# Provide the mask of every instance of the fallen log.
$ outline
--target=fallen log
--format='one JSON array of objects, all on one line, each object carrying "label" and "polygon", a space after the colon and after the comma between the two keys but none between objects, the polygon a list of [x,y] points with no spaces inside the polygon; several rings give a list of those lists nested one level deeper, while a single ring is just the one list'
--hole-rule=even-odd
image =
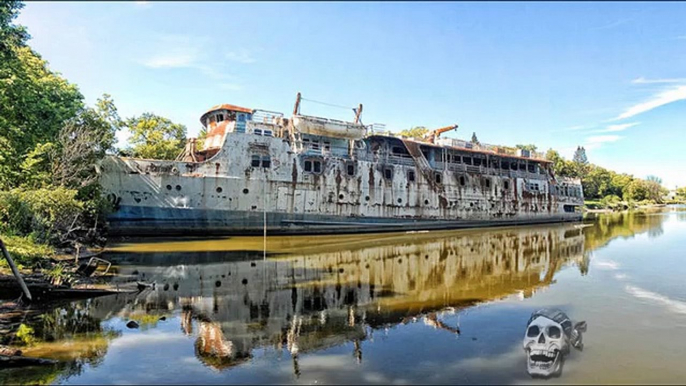
[{"label": "fallen log", "polygon": [[15,367],[35,366],[52,365],[59,363],[58,361],[50,359],[18,356],[10,356],[0,355],[0,368]]}]

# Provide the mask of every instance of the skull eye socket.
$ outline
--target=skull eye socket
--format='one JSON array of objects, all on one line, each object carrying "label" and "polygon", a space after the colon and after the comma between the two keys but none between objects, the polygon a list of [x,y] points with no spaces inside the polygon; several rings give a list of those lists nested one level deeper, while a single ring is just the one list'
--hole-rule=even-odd
[{"label": "skull eye socket", "polygon": [[530,326],[527,331],[527,336],[530,337],[535,337],[539,335],[540,331],[539,327],[534,325],[532,326]]},{"label": "skull eye socket", "polygon": [[552,326],[548,327],[548,333],[549,337],[556,339],[560,338],[561,334],[561,330],[557,327],[555,326]]}]

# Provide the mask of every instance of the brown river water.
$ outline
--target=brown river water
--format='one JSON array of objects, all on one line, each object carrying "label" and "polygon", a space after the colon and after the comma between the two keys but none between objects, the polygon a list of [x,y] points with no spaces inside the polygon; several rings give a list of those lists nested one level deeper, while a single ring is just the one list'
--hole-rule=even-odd
[{"label": "brown river water", "polygon": [[[23,351],[27,355],[58,359],[60,364],[38,368],[0,369],[0,383],[118,384],[337,383],[511,383],[684,383],[686,371],[686,207],[668,207],[658,211],[602,214],[579,223],[454,231],[335,236],[268,237],[265,251],[262,237],[233,237],[224,239],[123,242],[110,246],[104,257],[113,262],[118,282],[136,280],[156,284],[136,294],[119,294],[59,305],[25,321],[34,343]],[[542,308],[560,309],[562,317],[529,317]],[[18,342],[17,330],[1,335],[2,344]],[[129,321],[137,321],[139,328],[127,328]]]}]

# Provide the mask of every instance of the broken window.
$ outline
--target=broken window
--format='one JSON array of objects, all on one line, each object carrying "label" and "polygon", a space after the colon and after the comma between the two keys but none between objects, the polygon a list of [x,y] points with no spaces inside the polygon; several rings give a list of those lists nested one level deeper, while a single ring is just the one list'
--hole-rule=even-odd
[{"label": "broken window", "polygon": [[470,157],[463,157],[463,162],[467,165],[472,165],[472,158]]},{"label": "broken window", "polygon": [[312,161],[308,160],[307,159],[304,163],[304,171],[308,172],[312,172]]},{"label": "broken window", "polygon": [[460,176],[459,179],[460,185],[465,186],[466,182],[465,178],[464,176]]},{"label": "broken window", "polygon": [[392,168],[388,167],[384,169],[384,178],[389,179],[389,180],[392,179]]},{"label": "broken window", "polygon": [[509,190],[509,182],[510,181],[506,180],[504,182],[504,188],[505,190]]},{"label": "broken window", "polygon": [[222,114],[217,114],[216,117],[216,121],[218,122],[222,122],[224,119],[224,115]]},{"label": "broken window", "polygon": [[518,165],[516,160],[511,160],[510,162],[511,170],[515,171],[518,170]]},{"label": "broken window", "polygon": [[321,162],[319,161],[313,161],[313,172],[316,173],[320,173],[321,171]]},{"label": "broken window", "polygon": [[326,141],[323,142],[324,151],[326,152],[330,152],[331,148],[331,146],[330,142]]},{"label": "broken window", "polygon": [[484,178],[485,182],[486,188],[490,188],[491,184],[491,182],[489,178]]},{"label": "broken window", "polygon": [[260,155],[252,155],[251,166],[254,167],[259,167],[261,162],[261,158]]},{"label": "broken window", "polygon": [[481,166],[482,160],[482,159],[475,157],[473,160],[474,167],[475,166]]},{"label": "broken window", "polygon": [[413,182],[414,182],[416,178],[414,170],[409,170],[408,173],[408,181]]},{"label": "broken window", "polygon": [[510,165],[508,160],[503,160],[505,159],[501,160],[501,168],[504,170],[508,170],[510,169]]},{"label": "broken window", "polygon": [[350,176],[354,176],[355,174],[355,165],[351,162],[349,163],[347,163],[346,168],[347,170],[347,174]]},{"label": "broken window", "polygon": [[262,157],[262,167],[265,168],[270,168],[271,164],[271,161],[270,156],[267,155]]},{"label": "broken window", "polygon": [[442,181],[442,177],[441,173],[435,173],[435,179],[436,183],[440,184]]},{"label": "broken window", "polygon": [[528,172],[533,173],[535,173],[535,165],[531,163],[530,162],[527,166],[528,168]]}]

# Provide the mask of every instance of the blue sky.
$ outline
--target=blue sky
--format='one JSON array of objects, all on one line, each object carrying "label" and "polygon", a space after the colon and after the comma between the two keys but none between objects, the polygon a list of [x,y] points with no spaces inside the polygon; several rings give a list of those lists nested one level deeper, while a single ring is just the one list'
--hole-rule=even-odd
[{"label": "blue sky", "polygon": [[[86,2],[28,2],[18,20],[34,36],[30,43],[50,63],[51,67],[78,85],[90,104],[103,93],[111,94],[123,118],[150,111],[186,125],[191,136],[199,132],[199,116],[213,104],[228,103],[289,113],[299,90],[303,97],[351,107],[364,103],[363,123],[383,123],[393,131],[419,125],[435,128],[458,122],[460,129],[448,135],[468,139],[474,131],[482,142],[509,145],[534,142],[540,149],[556,148],[569,159],[577,145],[585,145],[590,162],[641,177],[653,174],[661,177],[668,188],[686,184],[686,3],[515,3],[511,2],[489,3],[356,3]],[[304,101],[302,113],[352,120],[353,112]]]}]

